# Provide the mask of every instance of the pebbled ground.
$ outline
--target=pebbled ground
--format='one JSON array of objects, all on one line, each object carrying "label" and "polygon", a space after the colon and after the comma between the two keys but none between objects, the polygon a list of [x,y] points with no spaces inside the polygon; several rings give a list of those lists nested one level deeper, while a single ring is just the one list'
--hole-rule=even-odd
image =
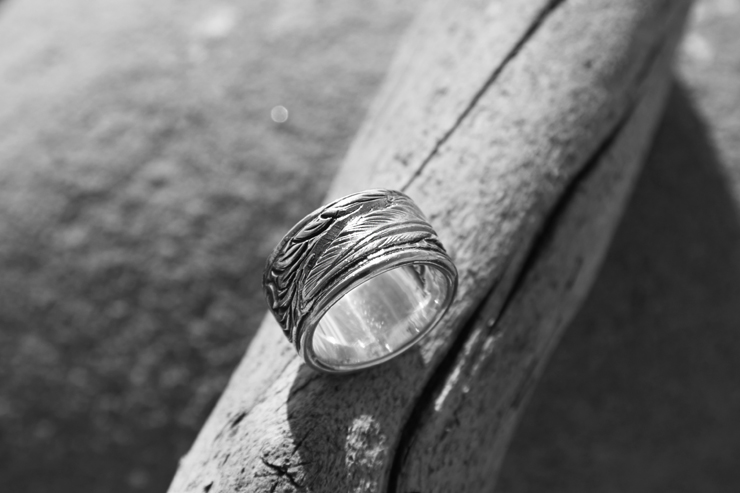
[{"label": "pebbled ground", "polygon": [[[318,206],[334,170],[359,124],[414,5],[383,0],[328,2],[308,0],[248,1],[164,0],[6,0],[0,5],[0,319],[0,492],[158,492],[166,489],[178,460],[190,444],[242,354],[266,307],[260,290],[261,273],[267,254],[292,224]],[[270,111],[279,104],[289,110],[286,123],[273,122]]]}]

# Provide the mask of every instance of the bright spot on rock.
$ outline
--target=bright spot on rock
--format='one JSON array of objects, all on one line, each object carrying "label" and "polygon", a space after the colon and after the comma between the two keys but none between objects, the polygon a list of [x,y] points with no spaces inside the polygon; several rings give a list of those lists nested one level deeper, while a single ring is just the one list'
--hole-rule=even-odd
[{"label": "bright spot on rock", "polygon": [[222,6],[214,9],[205,15],[203,19],[197,25],[197,31],[202,37],[210,39],[218,39],[226,37],[236,25],[236,12],[230,7]]},{"label": "bright spot on rock", "polygon": [[289,116],[289,111],[283,106],[279,105],[272,108],[270,115],[272,120],[277,123],[283,123],[287,121]]}]

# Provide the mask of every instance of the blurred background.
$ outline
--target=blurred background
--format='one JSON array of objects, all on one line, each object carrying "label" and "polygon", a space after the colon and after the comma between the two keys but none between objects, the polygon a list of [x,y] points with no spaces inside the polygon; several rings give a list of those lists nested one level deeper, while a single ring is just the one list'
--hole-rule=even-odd
[{"label": "blurred background", "polygon": [[[163,492],[266,312],[259,281],[265,257],[289,227],[317,206],[362,119],[403,32],[421,1],[325,0],[0,0],[0,397],[0,492]],[[740,80],[740,0],[700,0],[678,61],[678,78],[652,152],[594,289],[557,351],[526,412],[502,471],[500,491],[740,491]]]}]

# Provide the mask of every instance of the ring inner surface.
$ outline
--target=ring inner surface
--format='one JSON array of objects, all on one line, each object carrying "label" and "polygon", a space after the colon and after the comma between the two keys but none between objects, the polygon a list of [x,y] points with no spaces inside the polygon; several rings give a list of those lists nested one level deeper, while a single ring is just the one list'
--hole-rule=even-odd
[{"label": "ring inner surface", "polygon": [[346,294],[328,310],[317,325],[312,342],[316,359],[333,368],[345,368],[360,367],[365,363],[383,358],[398,351],[422,334],[444,308],[448,287],[444,274],[436,268],[421,264],[414,264],[399,267],[381,274],[361,284]]}]

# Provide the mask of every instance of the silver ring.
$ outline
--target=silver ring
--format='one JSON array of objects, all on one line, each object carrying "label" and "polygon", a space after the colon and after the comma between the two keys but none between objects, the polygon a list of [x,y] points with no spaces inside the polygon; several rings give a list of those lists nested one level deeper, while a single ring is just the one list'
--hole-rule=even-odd
[{"label": "silver ring", "polygon": [[433,328],[449,308],[457,288],[457,270],[432,228],[414,202],[405,193],[389,190],[369,190],[341,198],[311,213],[290,230],[268,258],[263,277],[263,285],[270,309],[290,341],[307,364],[317,370],[331,373],[355,371],[385,362],[411,347]]}]

